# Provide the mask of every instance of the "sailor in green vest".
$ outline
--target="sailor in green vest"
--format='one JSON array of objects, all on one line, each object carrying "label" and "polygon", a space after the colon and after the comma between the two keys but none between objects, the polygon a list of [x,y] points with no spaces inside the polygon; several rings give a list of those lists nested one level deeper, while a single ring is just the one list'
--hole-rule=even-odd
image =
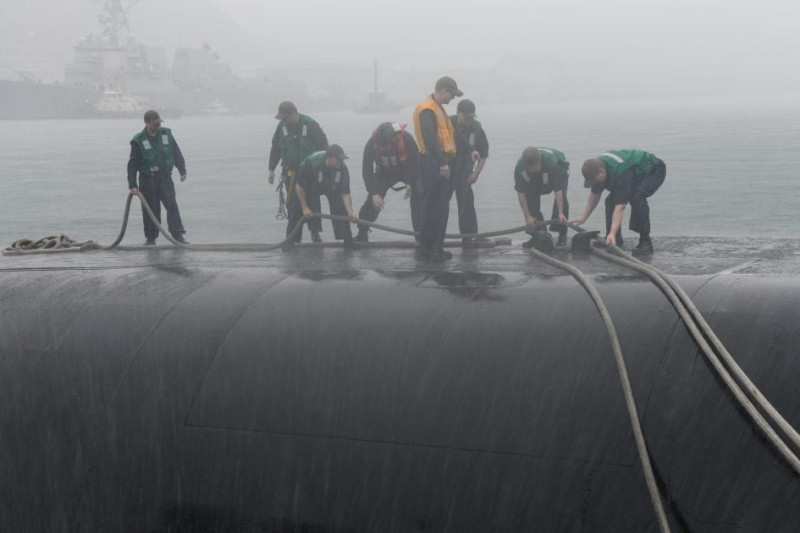
[{"label": "sailor in green vest", "polygon": [[[313,153],[302,162],[295,189],[298,200],[303,216],[309,217],[314,213],[310,205],[320,205],[320,198],[323,194],[327,197],[331,215],[348,216],[352,222],[357,220],[353,213],[352,202],[350,192],[350,180],[348,168],[344,162],[347,157],[340,145],[332,144],[326,150]],[[346,248],[352,246],[352,230],[348,221],[339,221],[333,220],[334,239],[344,240]],[[320,218],[311,218],[308,222],[310,229],[318,235],[322,228]]]},{"label": "sailor in green vest", "polygon": [[[486,163],[488,157],[489,144],[484,130],[480,122],[475,119],[475,105],[470,99],[460,100],[457,106],[457,115],[449,117],[453,123],[457,152],[452,164],[451,175],[452,188],[456,197],[458,212],[459,230],[461,234],[470,234],[478,232],[478,226],[472,186],[478,179]],[[462,244],[469,245],[471,239],[465,238]]]},{"label": "sailor in green vest", "polygon": [[664,181],[666,174],[666,164],[653,154],[642,150],[610,150],[594,158],[588,159],[583,163],[582,172],[585,179],[584,186],[591,189],[583,216],[571,222],[580,225],[586,221],[599,202],[603,189],[610,191],[605,201],[607,244],[623,245],[621,230],[623,214],[627,204],[632,205],[629,229],[640,234],[639,242],[633,252],[636,257],[653,254],[653,247],[650,237],[650,216],[648,198],[657,191]]},{"label": "sailor in green vest", "polygon": [[[268,179],[269,185],[274,183],[275,168],[280,160],[282,168],[281,181],[279,187],[285,186],[286,190],[287,213],[288,223],[286,232],[287,236],[301,220],[303,215],[295,191],[296,178],[302,161],[314,152],[327,149],[328,145],[327,137],[317,122],[305,115],[299,114],[295,105],[289,101],[284,101],[279,106],[278,112],[275,117],[280,121],[273,136],[269,159],[269,168]],[[314,243],[321,241],[319,234],[309,225]],[[302,238],[302,227],[296,235],[295,241],[300,242]],[[315,211],[319,212],[319,206],[312,203],[311,208]]]},{"label": "sailor in green vest", "polygon": [[569,172],[569,164],[563,152],[550,148],[528,146],[523,152],[515,167],[514,174],[515,188],[526,225],[532,229],[525,230],[533,237],[522,246],[527,248],[533,246],[536,240],[534,231],[545,231],[545,225],[534,226],[544,221],[544,217],[541,211],[541,196],[553,192],[554,196],[552,219],[561,221],[561,224],[551,224],[550,230],[557,231],[559,236],[557,244],[563,246],[567,241],[567,218],[569,214],[569,206],[566,195]]},{"label": "sailor in green vest", "polygon": [[[134,136],[130,142],[131,148],[127,169],[127,175],[130,194],[141,192],[160,224],[161,220],[161,206],[162,202],[167,212],[168,231],[176,241],[187,244],[183,236],[185,232],[176,199],[174,183],[171,177],[172,167],[177,167],[180,174],[180,182],[185,181],[187,177],[185,161],[180,149],[169,128],[162,127],[159,114],[154,110],[147,110],[144,115],[145,128]],[[155,245],[158,234],[158,229],[142,206],[145,238],[145,245]],[[137,171],[139,178],[137,186]]]}]

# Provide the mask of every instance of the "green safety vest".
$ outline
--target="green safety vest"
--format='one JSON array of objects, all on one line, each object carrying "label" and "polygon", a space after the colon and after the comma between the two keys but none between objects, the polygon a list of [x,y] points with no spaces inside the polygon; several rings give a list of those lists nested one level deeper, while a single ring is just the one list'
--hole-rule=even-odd
[{"label": "green safety vest", "polygon": [[135,143],[139,148],[142,156],[142,160],[137,169],[140,175],[170,175],[174,166],[172,146],[176,143],[169,128],[160,127],[155,137],[155,142],[153,143],[145,128],[131,139],[131,143]]},{"label": "green safety vest", "polygon": [[472,149],[468,153],[457,152],[454,160],[452,164],[452,173],[455,178],[466,178],[472,171],[473,165],[473,161],[470,156],[471,153],[475,148],[478,135],[483,131],[481,123],[474,119],[466,131],[461,130],[457,125],[457,115],[452,115],[450,119],[453,125],[454,130],[458,135],[458,132],[465,134]]},{"label": "green safety vest", "polygon": [[[568,175],[569,164],[564,153],[558,150],[550,148],[538,147],[541,157],[542,162],[541,179],[541,194],[548,194],[553,191],[554,182],[557,178],[559,173]],[[530,183],[535,176],[530,176],[525,168],[524,158],[520,158],[517,163],[521,168],[521,174],[526,183]]]},{"label": "green safety vest", "polygon": [[297,170],[304,159],[314,152],[317,148],[311,139],[309,129],[316,122],[308,116],[300,114],[298,123],[294,132],[290,130],[287,124],[283,121],[279,124],[280,138],[279,145],[281,153],[282,166],[287,169]]},{"label": "green safety vest", "polygon": [[647,173],[660,161],[654,154],[640,150],[610,150],[596,157],[605,164],[607,171],[607,177],[611,182],[615,178],[621,175],[630,168],[635,167],[635,174],[637,178],[641,177]]},{"label": "green safety vest", "polygon": [[339,189],[342,177],[342,170],[337,168],[334,174],[326,180],[326,175],[334,169],[329,169],[325,164],[327,157],[327,153],[324,149],[313,153],[303,160],[302,165],[310,165],[312,170],[313,179],[312,186],[314,193],[323,194],[331,193]]}]

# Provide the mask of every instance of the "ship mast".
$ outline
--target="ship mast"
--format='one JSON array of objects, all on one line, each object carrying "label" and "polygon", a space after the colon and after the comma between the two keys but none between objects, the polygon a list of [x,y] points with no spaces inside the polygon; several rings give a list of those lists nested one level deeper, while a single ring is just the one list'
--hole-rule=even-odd
[{"label": "ship mast", "polygon": [[378,101],[378,62],[377,57],[374,61],[374,93],[373,93],[375,101]]},{"label": "ship mast", "polygon": [[123,29],[129,30],[127,12],[141,0],[134,0],[127,3],[127,6],[123,6],[123,0],[102,0],[102,11],[98,18],[103,28],[102,34],[109,42],[112,47],[117,47],[119,44],[119,35]]}]

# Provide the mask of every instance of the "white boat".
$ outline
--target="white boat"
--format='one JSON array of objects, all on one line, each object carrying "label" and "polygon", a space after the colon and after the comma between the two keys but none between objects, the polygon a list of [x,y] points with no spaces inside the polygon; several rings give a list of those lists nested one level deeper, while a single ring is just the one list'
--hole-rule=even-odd
[{"label": "white boat", "polygon": [[214,100],[209,103],[206,107],[200,110],[200,115],[211,116],[230,116],[234,114],[231,110],[220,101]]},{"label": "white boat", "polygon": [[145,102],[134,96],[121,91],[108,89],[103,92],[95,106],[96,111],[99,116],[112,118],[116,117],[121,118],[142,116],[148,108]]}]

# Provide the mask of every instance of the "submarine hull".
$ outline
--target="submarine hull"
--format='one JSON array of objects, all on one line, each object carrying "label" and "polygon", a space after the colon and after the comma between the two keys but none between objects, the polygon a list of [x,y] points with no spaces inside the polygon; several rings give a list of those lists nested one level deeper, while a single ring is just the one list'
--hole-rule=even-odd
[{"label": "submarine hull", "polygon": [[[370,268],[346,262],[323,268],[317,258],[262,265],[256,255],[246,266],[222,259],[197,262],[182,254],[169,260],[151,255],[138,261],[50,266],[42,262],[0,272],[0,530],[151,531],[657,531],[608,335],[591,300],[573,278],[528,259],[518,268],[501,270],[498,256],[458,271],[411,268]],[[800,479],[761,436],[718,379],[665,297],[641,277],[615,271],[590,272],[615,321],[653,465],[671,525],[677,531],[796,531],[800,526]],[[729,275],[675,276],[747,374],[794,427],[800,426],[797,308],[800,280],[794,276]]]}]

